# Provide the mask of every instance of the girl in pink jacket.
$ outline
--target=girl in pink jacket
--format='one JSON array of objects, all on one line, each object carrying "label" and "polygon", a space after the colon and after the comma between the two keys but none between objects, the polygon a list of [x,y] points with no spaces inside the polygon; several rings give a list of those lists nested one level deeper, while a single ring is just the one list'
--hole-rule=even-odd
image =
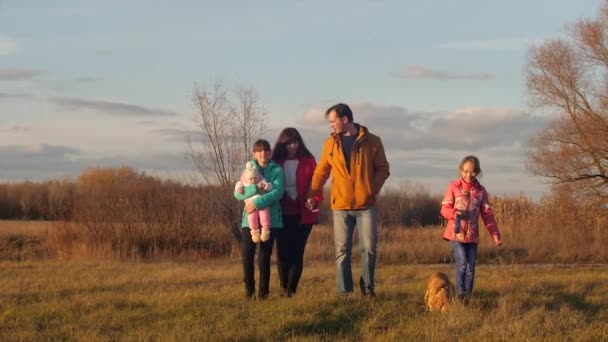
[{"label": "girl in pink jacket", "polygon": [[496,246],[502,245],[500,233],[488,200],[488,194],[485,189],[477,180],[477,176],[481,174],[480,162],[477,157],[471,155],[463,158],[459,165],[461,178],[450,183],[442,201],[441,214],[448,222],[443,235],[444,239],[450,241],[455,262],[455,274],[458,297],[466,302],[470,299],[473,289],[477,248],[479,240],[479,229],[478,224],[480,215]]}]

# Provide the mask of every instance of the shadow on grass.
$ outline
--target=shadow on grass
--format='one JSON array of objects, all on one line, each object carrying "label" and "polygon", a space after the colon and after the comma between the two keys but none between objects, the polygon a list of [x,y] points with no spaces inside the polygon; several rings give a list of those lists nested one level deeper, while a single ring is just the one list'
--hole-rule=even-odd
[{"label": "shadow on grass", "polygon": [[564,306],[569,307],[577,311],[584,313],[586,320],[590,322],[601,316],[608,309],[608,305],[605,303],[593,303],[589,301],[589,297],[601,292],[601,289],[597,289],[600,285],[597,283],[588,283],[578,289],[574,290],[567,285],[552,285],[544,294],[550,298],[544,303],[545,309],[552,311],[560,311]]},{"label": "shadow on grass", "polygon": [[168,291],[181,290],[193,288],[200,288],[207,283],[196,280],[179,281],[169,280],[149,280],[151,281],[133,282],[125,282],[120,284],[104,285],[81,287],[70,289],[61,289],[54,291],[24,291],[2,294],[0,294],[0,299],[12,302],[16,304],[29,304],[43,301],[55,298],[64,300],[76,295],[92,295],[100,293],[137,293],[143,291],[152,291],[161,290]]},{"label": "shadow on grass", "polygon": [[357,329],[358,324],[366,318],[370,312],[369,304],[354,298],[346,298],[342,300],[337,300],[326,308],[315,314],[313,319],[303,322],[296,322],[286,325],[283,329],[281,335],[284,339],[289,339],[294,337],[321,336],[331,339],[342,336],[352,336]]},{"label": "shadow on grass", "polygon": [[376,298],[360,297],[358,293],[345,298],[338,298],[332,301],[316,313],[313,317],[303,321],[289,323],[282,328],[280,336],[282,340],[287,340],[299,337],[311,337],[320,338],[323,340],[333,340],[343,338],[352,338],[359,339],[359,329],[363,326],[365,322],[373,318],[378,314],[377,310],[381,310],[388,304],[397,302],[406,304],[417,302],[417,298],[414,294],[405,292],[398,292],[384,293],[380,292]]},{"label": "shadow on grass", "polygon": [[478,306],[484,311],[491,311],[495,310],[498,306],[498,300],[501,294],[497,291],[491,290],[478,289],[480,290],[474,290],[472,299],[471,304]]}]

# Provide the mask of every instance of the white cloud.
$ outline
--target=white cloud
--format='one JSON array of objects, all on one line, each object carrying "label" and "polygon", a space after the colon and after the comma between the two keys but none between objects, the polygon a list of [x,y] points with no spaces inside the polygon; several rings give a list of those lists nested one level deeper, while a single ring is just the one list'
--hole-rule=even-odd
[{"label": "white cloud", "polygon": [[23,93],[8,93],[0,92],[0,99],[16,99],[31,98],[32,96],[31,94]]},{"label": "white cloud", "polygon": [[526,49],[531,44],[541,40],[537,38],[502,38],[500,39],[476,40],[444,43],[438,44],[433,47],[443,49],[481,50],[509,50]]},{"label": "white cloud", "polygon": [[56,97],[49,98],[49,102],[59,105],[70,110],[90,110],[109,115],[118,116],[152,117],[159,116],[176,116],[177,114],[172,111],[150,108],[142,106],[125,103],[103,100],[94,100],[78,98]]},{"label": "white cloud", "polygon": [[17,135],[25,133],[33,132],[34,130],[33,128],[19,125],[12,125],[14,126],[6,127],[1,127],[0,125],[0,132],[9,134],[13,134]]},{"label": "white cloud", "polygon": [[184,153],[156,153],[152,151],[148,154],[114,154],[92,155],[78,148],[68,146],[41,144],[13,145],[0,147],[0,159],[4,161],[2,172],[4,178],[15,180],[45,180],[64,176],[77,177],[84,169],[94,167],[118,167],[122,165],[126,165],[139,170],[153,170],[158,173],[169,172],[176,173],[193,171],[193,163],[187,159]]},{"label": "white cloud", "polygon": [[391,72],[391,75],[399,78],[423,80],[423,79],[446,80],[490,80],[495,78],[495,75],[490,73],[476,72],[455,72],[435,70],[424,66],[415,65],[403,67],[403,70]]},{"label": "white cloud", "polygon": [[[382,139],[391,167],[391,174],[386,187],[399,187],[406,181],[426,185],[433,194],[441,194],[450,180],[458,177],[457,166],[461,158],[471,153],[480,157],[485,175],[482,180],[492,194],[517,194],[521,191],[538,198],[545,188],[541,181],[528,173],[524,167],[527,141],[545,122],[543,118],[532,116],[519,110],[506,108],[489,108],[470,106],[448,112],[414,112],[399,106],[385,106],[364,102],[353,102],[351,106],[356,120]],[[0,127],[6,148],[0,148],[0,159],[10,166],[3,170],[5,178],[21,179],[25,177],[35,179],[48,179],[62,174],[77,175],[85,167],[127,165],[138,169],[153,170],[157,174],[174,175],[191,172],[193,165],[185,156],[188,149],[185,137],[201,134],[192,126],[171,127],[170,122],[159,122],[152,126],[138,122],[131,125],[115,124],[113,118],[107,118],[108,122],[77,134],[72,127],[86,127],[90,119],[79,117],[71,119],[71,126],[44,124],[45,132],[25,132],[22,128],[30,125],[17,124]],[[300,119],[292,123],[301,133],[309,150],[318,158],[324,142],[330,134],[330,128],[325,118],[326,104],[316,104],[302,110]],[[273,145],[281,127],[271,126],[263,137]],[[15,140],[20,146],[10,146]],[[48,142],[35,144],[37,140]]]},{"label": "white cloud", "polygon": [[8,55],[15,54],[18,50],[18,46],[16,42],[12,39],[4,35],[0,34],[0,55]]},{"label": "white cloud", "polygon": [[312,107],[306,110],[302,115],[301,119],[295,121],[298,123],[305,126],[315,126],[320,125],[326,123],[325,114],[326,109],[319,106],[315,107]]},{"label": "white cloud", "polygon": [[[391,167],[391,175],[386,186],[399,186],[406,180],[426,185],[434,193],[442,193],[449,180],[458,177],[457,166],[461,158],[469,154],[476,154],[481,160],[486,173],[482,181],[494,194],[518,194],[522,191],[533,197],[538,197],[546,189],[542,182],[527,172],[525,168],[526,148],[529,138],[544,125],[545,120],[516,109],[504,108],[487,108],[471,106],[448,112],[411,112],[407,108],[396,106],[380,106],[369,103],[362,102],[351,104],[355,121],[365,126],[382,139]],[[325,108],[320,105],[314,105],[303,112],[302,119],[297,121],[297,127],[311,152],[318,157],[321,151],[323,143],[331,132],[324,116]]]},{"label": "white cloud", "polygon": [[151,131],[160,134],[166,137],[168,141],[187,143],[191,139],[197,141],[204,137],[201,130],[190,129],[170,128],[163,128],[159,129],[155,129]]},{"label": "white cloud", "polygon": [[39,71],[31,69],[17,68],[6,68],[0,67],[0,81],[15,81],[28,80],[33,78],[39,75],[40,73]]}]

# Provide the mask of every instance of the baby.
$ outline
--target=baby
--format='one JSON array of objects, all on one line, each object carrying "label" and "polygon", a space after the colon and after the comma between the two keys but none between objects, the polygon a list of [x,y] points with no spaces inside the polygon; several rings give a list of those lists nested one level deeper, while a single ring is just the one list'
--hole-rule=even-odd
[{"label": "baby", "polygon": [[[236,183],[234,191],[242,195],[246,186],[256,184],[257,192],[245,200],[246,204],[256,199],[260,193],[269,192],[272,188],[272,184],[267,182],[263,177],[259,170],[249,160],[246,164],[245,169],[241,176],[241,180]],[[248,222],[251,233],[252,242],[256,243],[268,241],[270,237],[271,215],[268,207],[261,209],[257,209],[248,215]]]}]

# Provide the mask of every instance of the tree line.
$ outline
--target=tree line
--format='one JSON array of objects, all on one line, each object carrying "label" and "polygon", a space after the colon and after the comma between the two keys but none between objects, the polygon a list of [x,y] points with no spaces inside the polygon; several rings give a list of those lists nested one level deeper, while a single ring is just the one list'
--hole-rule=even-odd
[{"label": "tree line", "polygon": [[[38,182],[31,181],[7,183],[0,183],[0,219],[7,220],[79,221],[92,220],[100,222],[115,221],[122,215],[137,213],[142,218],[156,216],[167,210],[181,210],[183,216],[196,216],[194,210],[205,218],[204,224],[221,227],[226,220],[222,207],[227,204],[220,201],[226,196],[218,193],[224,191],[222,186],[215,186],[204,184],[194,185],[172,180],[163,180],[123,165],[119,168],[92,168],[86,170],[74,180],[67,179]],[[434,225],[439,223],[440,198],[430,194],[420,187],[413,186],[394,190],[387,190],[380,200],[383,212],[382,223],[388,226],[417,226]],[[231,219],[235,225],[240,224],[241,203],[233,199],[229,189],[229,205],[233,206],[234,215]],[[330,219],[328,203],[321,207],[321,221],[326,222]]]}]

